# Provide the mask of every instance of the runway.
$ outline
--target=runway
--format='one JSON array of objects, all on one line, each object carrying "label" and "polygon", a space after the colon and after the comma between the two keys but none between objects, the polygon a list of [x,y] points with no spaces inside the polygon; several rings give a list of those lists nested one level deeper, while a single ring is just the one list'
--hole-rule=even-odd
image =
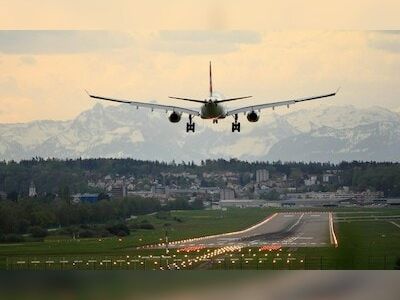
[{"label": "runway", "polygon": [[318,247],[329,246],[330,242],[329,235],[329,217],[328,213],[321,212],[299,213],[277,213],[271,216],[262,222],[242,231],[222,234],[199,238],[191,239],[179,242],[173,242],[169,244],[169,248],[194,247],[204,247],[208,248],[230,246],[235,245],[243,247],[256,247],[266,245],[280,245],[283,247]]}]

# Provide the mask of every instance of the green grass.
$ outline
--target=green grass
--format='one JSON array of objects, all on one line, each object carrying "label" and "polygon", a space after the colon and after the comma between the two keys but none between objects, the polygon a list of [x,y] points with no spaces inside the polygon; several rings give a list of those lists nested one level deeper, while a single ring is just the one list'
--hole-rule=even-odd
[{"label": "green grass", "polygon": [[[168,230],[168,235],[170,241],[193,237],[197,237],[206,235],[238,230],[246,228],[264,219],[274,211],[270,209],[263,209],[251,208],[249,209],[230,209],[226,211],[201,210],[191,211],[175,211],[171,212],[171,218],[165,219],[159,219],[154,215],[139,216],[137,220],[139,222],[146,220],[155,226],[155,230],[139,230],[132,232],[130,236],[124,237],[120,239],[116,237],[104,238],[100,239],[96,238],[80,239],[74,240],[70,238],[62,237],[51,237],[42,242],[29,242],[17,244],[0,244],[0,268],[5,268],[6,257],[15,256],[27,256],[32,257],[61,255],[65,256],[72,255],[116,255],[137,252],[136,247],[142,245],[154,243],[159,243],[161,238],[164,241],[165,235],[164,223],[169,223]],[[174,221],[174,217],[179,218],[183,222]]]},{"label": "green grass", "polygon": [[[136,246],[152,243],[158,243],[165,235],[164,223],[169,223],[168,232],[169,241],[239,230],[246,228],[258,222],[276,211],[272,209],[255,209],[232,209],[225,211],[175,211],[166,219],[160,219],[153,215],[140,216],[136,221],[140,223],[145,220],[155,226],[155,230],[138,230],[120,240],[115,237],[99,239],[87,239],[75,240],[64,237],[50,237],[43,242],[30,242],[19,244],[0,244],[0,269],[4,269],[8,258],[8,264],[19,259],[30,260],[59,260],[63,258],[71,261],[78,259],[86,261],[90,259],[110,259],[114,261],[125,258],[129,255],[130,259],[145,255],[161,256],[165,250],[137,250]],[[246,264],[244,260],[232,264],[229,256],[223,258],[227,260],[219,264],[216,260],[211,264],[210,269],[393,269],[400,254],[400,229],[387,221],[381,220],[358,221],[335,222],[335,230],[338,237],[339,247],[291,248],[282,250],[282,260],[265,259],[265,253],[259,253],[257,247],[251,250],[257,255]],[[366,209],[356,210],[352,208],[335,210],[338,216],[360,215],[359,210],[366,216],[373,215],[396,215],[400,213],[399,209]],[[68,264],[68,268],[91,269],[115,268],[120,269],[145,269],[143,265],[138,262],[129,264],[119,264],[100,267],[92,264],[78,263],[76,267]],[[158,258],[156,259],[146,259],[147,269],[151,269],[161,265],[166,265],[167,259]],[[176,255],[175,259],[185,259],[184,255],[173,250],[170,255]],[[248,249],[244,249],[236,258],[241,259],[243,253],[247,254]],[[294,259],[287,263],[287,256],[289,252]],[[199,255],[193,252],[189,257]],[[174,217],[179,218],[182,222],[177,221]],[[51,269],[52,265],[44,266]],[[259,258],[264,259],[259,264]]]}]

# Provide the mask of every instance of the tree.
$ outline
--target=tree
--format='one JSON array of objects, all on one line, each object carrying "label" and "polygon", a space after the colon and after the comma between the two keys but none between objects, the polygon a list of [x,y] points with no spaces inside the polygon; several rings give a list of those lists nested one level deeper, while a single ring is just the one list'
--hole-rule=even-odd
[{"label": "tree", "polygon": [[98,198],[98,200],[109,200],[110,198],[108,194],[103,192],[101,193],[99,193]]},{"label": "tree", "polygon": [[193,202],[191,206],[192,206],[193,209],[203,209],[204,207],[203,200],[199,198],[196,198]]},{"label": "tree", "polygon": [[18,192],[16,191],[12,191],[8,193],[7,194],[7,199],[12,201],[17,202],[18,200]]},{"label": "tree", "polygon": [[278,192],[274,190],[270,190],[272,191],[265,192],[260,194],[260,198],[266,200],[278,200],[280,199],[280,195],[279,192]]},{"label": "tree", "polygon": [[43,227],[38,226],[34,226],[29,229],[29,233],[35,238],[43,238],[47,236],[47,230],[42,228]]},{"label": "tree", "polygon": [[127,224],[121,223],[116,223],[116,224],[109,226],[106,228],[111,234],[119,236],[126,236],[130,234],[130,230],[129,229],[126,225]]},{"label": "tree", "polygon": [[70,203],[71,198],[69,186],[63,186],[60,190],[60,198],[66,202],[66,203]]}]

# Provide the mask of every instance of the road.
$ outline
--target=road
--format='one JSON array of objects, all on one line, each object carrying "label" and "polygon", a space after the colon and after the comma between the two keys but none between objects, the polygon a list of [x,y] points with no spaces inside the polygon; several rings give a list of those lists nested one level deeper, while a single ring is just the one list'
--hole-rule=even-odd
[{"label": "road", "polygon": [[294,213],[276,213],[262,222],[242,231],[222,234],[179,242],[169,245],[170,248],[193,247],[197,246],[206,247],[220,247],[232,245],[237,245],[245,247],[252,246],[256,247],[264,245],[277,244],[288,247],[308,247],[329,246],[329,224],[328,213],[319,212],[301,213]]}]

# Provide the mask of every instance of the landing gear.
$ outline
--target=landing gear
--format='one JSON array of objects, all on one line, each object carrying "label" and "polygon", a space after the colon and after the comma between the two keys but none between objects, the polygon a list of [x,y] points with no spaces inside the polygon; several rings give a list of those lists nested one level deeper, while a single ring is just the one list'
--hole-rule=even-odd
[{"label": "landing gear", "polygon": [[186,125],[186,132],[191,132],[189,131],[195,132],[195,123],[192,122],[193,117],[191,116],[193,115],[189,115],[189,121]]},{"label": "landing gear", "polygon": [[238,122],[238,114],[235,114],[234,117],[235,121],[232,124],[232,132],[238,131],[239,133],[240,131],[240,122]]},{"label": "landing gear", "polygon": [[213,124],[218,124],[218,119],[213,119]]}]

